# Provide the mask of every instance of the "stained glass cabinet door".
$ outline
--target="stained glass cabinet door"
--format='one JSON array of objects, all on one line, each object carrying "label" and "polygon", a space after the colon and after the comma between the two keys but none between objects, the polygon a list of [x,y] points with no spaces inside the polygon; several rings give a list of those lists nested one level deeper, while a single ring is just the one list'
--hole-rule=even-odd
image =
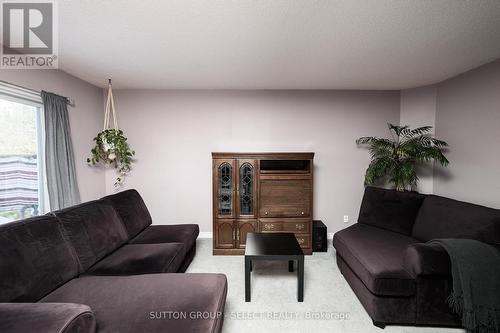
[{"label": "stained glass cabinet door", "polygon": [[214,248],[222,250],[235,249],[244,249],[246,241],[246,236],[248,232],[256,232],[258,229],[257,215],[258,211],[257,188],[257,176],[258,164],[256,160],[248,159],[214,159],[213,169],[214,175],[214,206],[213,204],[215,222],[214,229]]},{"label": "stained glass cabinet door", "polygon": [[236,188],[235,165],[235,160],[217,160],[215,166],[216,178],[216,182],[214,185],[217,195],[216,200],[216,204],[214,207],[218,218],[231,218],[235,217],[235,200]]},{"label": "stained glass cabinet door", "polygon": [[238,159],[237,162],[237,186],[236,191],[237,217],[242,218],[257,218],[257,210],[256,206],[257,202],[257,187],[256,180],[257,182],[256,172],[257,168],[256,166],[257,162],[253,160]]}]

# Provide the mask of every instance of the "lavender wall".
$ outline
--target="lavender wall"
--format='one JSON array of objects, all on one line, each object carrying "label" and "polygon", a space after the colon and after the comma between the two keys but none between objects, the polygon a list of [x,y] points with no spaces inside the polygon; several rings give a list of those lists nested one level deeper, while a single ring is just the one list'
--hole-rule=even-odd
[{"label": "lavender wall", "polygon": [[103,107],[103,103],[102,90],[92,85],[70,75],[58,70],[0,70],[0,80],[25,87],[37,90],[45,90],[74,99],[75,103],[75,107],[69,107],[70,123],[76,163],[77,178],[82,200],[85,201],[98,198],[105,194],[105,176],[103,170],[88,167],[86,163],[86,159],[89,154],[93,138],[97,132],[102,129]]},{"label": "lavender wall", "polygon": [[436,167],[434,179],[434,192],[437,194],[500,208],[500,60],[493,62],[438,84],[437,89],[436,134],[451,145],[448,156],[450,163],[449,169],[445,170]]},{"label": "lavender wall", "polygon": [[[411,89],[401,91],[400,118],[400,125],[407,125],[413,128],[424,126],[430,126],[435,127],[437,90],[435,85]],[[424,163],[417,168],[417,171],[419,179],[417,190],[422,193],[433,193],[434,173],[434,168],[433,163]],[[434,127],[433,132],[436,131]]]},{"label": "lavender wall", "polygon": [[[211,151],[316,151],[315,205],[314,218],[325,220],[331,233],[344,228],[343,215],[349,215],[351,223],[355,222],[363,190],[362,181],[365,169],[369,162],[368,151],[356,147],[354,139],[366,135],[387,136],[386,122],[391,122],[418,126],[435,123],[437,136],[450,143],[449,159],[451,163],[448,169],[435,168],[433,177],[422,177],[420,190],[500,208],[500,60],[436,85],[401,91],[316,91],[164,91],[124,90],[115,92],[119,121],[137,154],[137,162],[124,188],[135,187],[142,193],[151,210],[155,224],[198,222],[203,232],[211,232]],[[87,167],[85,162],[94,136],[102,127],[103,90],[60,71],[42,70],[1,70],[0,80],[39,90],[43,89],[72,98],[76,101],[76,107],[70,109],[70,118],[77,165],[78,180],[83,200],[95,199],[107,193],[113,193],[114,172]]]},{"label": "lavender wall", "polygon": [[[149,207],[155,224],[184,223],[199,223],[202,232],[210,232],[212,228],[212,198],[211,151],[312,151],[316,152],[315,167],[314,218],[324,220],[331,233],[344,228],[343,215],[350,215],[350,224],[356,221],[363,190],[363,175],[369,161],[369,152],[356,148],[355,139],[365,135],[388,136],[386,122],[399,123],[399,92],[326,91],[157,91],[117,90],[115,95],[120,124],[137,154],[137,162],[125,186],[137,188],[143,196]],[[107,192],[112,194],[115,174],[109,170],[106,176]]]}]

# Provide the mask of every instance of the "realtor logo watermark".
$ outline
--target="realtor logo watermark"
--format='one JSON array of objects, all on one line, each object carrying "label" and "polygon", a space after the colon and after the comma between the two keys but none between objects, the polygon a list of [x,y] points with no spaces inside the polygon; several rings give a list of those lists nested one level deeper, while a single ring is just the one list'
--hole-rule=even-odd
[{"label": "realtor logo watermark", "polygon": [[58,68],[57,9],[57,5],[56,0],[32,0],[28,2],[18,1],[9,1],[5,0],[1,2],[1,15],[2,22],[1,26],[2,30],[1,35],[1,57],[0,68],[5,69],[53,69]]}]

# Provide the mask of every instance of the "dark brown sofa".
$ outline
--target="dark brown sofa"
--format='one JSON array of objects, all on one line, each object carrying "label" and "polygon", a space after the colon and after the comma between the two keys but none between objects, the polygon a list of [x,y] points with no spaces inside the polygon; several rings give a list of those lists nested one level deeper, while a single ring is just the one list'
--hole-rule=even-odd
[{"label": "dark brown sofa", "polygon": [[227,280],[223,274],[179,274],[185,271],[195,254],[198,225],[151,225],[151,218],[141,197],[134,189],[41,216],[11,223],[0,226],[0,307],[0,332],[204,332],[221,332],[227,290]]},{"label": "dark brown sofa", "polygon": [[452,290],[451,264],[447,253],[441,246],[426,244],[429,240],[443,238],[466,238],[479,240],[500,247],[500,210],[489,208],[434,195],[424,195],[414,192],[400,192],[370,187],[366,187],[357,223],[336,233],[333,240],[338,267],[376,325],[380,327],[390,324],[461,327],[460,318],[447,306],[446,299]]}]

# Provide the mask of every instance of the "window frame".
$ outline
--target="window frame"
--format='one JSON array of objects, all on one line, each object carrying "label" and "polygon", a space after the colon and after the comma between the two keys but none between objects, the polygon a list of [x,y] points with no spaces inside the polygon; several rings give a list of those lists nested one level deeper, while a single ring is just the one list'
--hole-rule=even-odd
[{"label": "window frame", "polygon": [[45,172],[45,141],[44,118],[44,113],[43,102],[41,98],[40,92],[8,83],[4,81],[0,81],[0,99],[32,106],[36,108],[36,120],[37,152],[38,204],[38,215],[42,215],[50,211]]}]

